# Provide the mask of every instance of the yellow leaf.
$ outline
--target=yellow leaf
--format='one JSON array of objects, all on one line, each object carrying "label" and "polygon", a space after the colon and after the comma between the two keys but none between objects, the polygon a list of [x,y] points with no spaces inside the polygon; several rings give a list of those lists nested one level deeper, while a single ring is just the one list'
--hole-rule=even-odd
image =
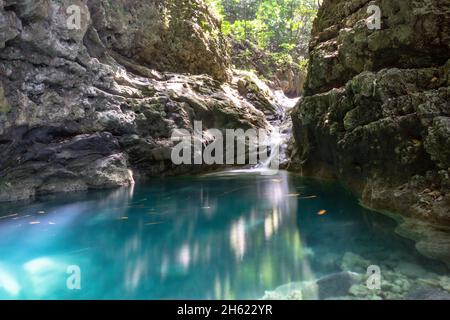
[{"label": "yellow leaf", "polygon": [[301,197],[300,199],[313,199],[318,197],[314,195],[312,196]]},{"label": "yellow leaf", "polygon": [[4,219],[16,217],[19,215],[16,213],[14,214],[8,215],[0,217],[0,219]]},{"label": "yellow leaf", "polygon": [[293,194],[288,194],[287,197],[297,197],[301,195],[298,193],[291,193]]},{"label": "yellow leaf", "polygon": [[158,222],[154,222],[146,223],[145,226],[154,225],[160,224],[164,223],[164,221],[160,221]]}]

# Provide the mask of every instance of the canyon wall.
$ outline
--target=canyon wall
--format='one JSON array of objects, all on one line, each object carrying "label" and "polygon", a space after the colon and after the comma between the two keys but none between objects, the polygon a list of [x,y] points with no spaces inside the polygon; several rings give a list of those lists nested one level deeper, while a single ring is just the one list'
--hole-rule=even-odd
[{"label": "canyon wall", "polygon": [[[268,124],[264,114],[271,105],[270,96],[250,94],[238,88],[251,84],[251,78],[241,79],[229,69],[230,59],[227,53],[227,44],[220,32],[218,21],[202,0],[116,0],[0,0],[0,201],[25,199],[46,193],[128,185],[140,178],[204,169],[199,166],[184,168],[171,163],[171,151],[175,142],[171,140],[172,131],[184,128],[192,132],[194,120],[203,120],[203,128],[266,128]],[[259,87],[252,85],[253,91]]]},{"label": "canyon wall", "polygon": [[[291,151],[293,159],[290,168],[308,175],[339,179],[359,195],[365,205],[378,210],[400,213],[403,219],[398,232],[417,241],[417,248],[429,257],[441,259],[450,264],[450,13],[450,0],[381,0],[377,1],[359,0],[325,0],[315,21],[310,46],[309,74],[305,86],[305,96],[295,109],[293,115],[295,144]],[[372,13],[367,11],[370,5],[377,5],[381,11],[381,29],[372,29],[368,27]]]}]

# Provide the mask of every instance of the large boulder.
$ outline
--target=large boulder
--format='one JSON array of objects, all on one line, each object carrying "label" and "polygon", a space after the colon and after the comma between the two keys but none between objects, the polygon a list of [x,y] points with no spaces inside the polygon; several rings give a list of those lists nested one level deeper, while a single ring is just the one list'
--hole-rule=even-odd
[{"label": "large boulder", "polygon": [[90,0],[88,4],[93,18],[93,25],[105,46],[127,57],[160,71],[187,72],[195,74],[206,73],[220,80],[230,80],[230,60],[227,49],[228,45],[220,30],[220,22],[202,0],[149,0],[143,1],[125,0],[110,1],[106,0],[94,1]]},{"label": "large boulder", "polygon": [[[342,86],[353,77],[365,71],[378,71],[384,68],[391,68],[395,67],[403,69],[422,68],[444,65],[449,58],[450,40],[449,3],[445,1],[433,0],[408,1],[370,0],[325,0],[319,11],[318,16],[314,24],[310,46],[310,69],[305,89],[307,95],[325,92],[333,88]],[[367,24],[370,20],[372,13],[368,10],[370,5],[376,5],[381,11],[381,29],[370,29]]]}]

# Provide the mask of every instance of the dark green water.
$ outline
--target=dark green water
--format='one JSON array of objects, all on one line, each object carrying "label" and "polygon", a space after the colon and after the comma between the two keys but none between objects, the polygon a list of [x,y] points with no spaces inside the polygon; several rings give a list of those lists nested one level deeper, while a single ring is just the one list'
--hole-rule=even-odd
[{"label": "dark green water", "polygon": [[[404,257],[430,271],[434,264],[416,254],[412,243],[395,235],[393,231],[395,223],[388,218],[360,207],[356,199],[336,184],[328,184],[306,180],[281,172],[276,176],[264,176],[257,174],[247,174],[166,179],[129,189],[54,196],[30,204],[0,205],[0,299],[31,299],[212,299],[261,298],[265,291],[290,282],[312,280],[341,270],[340,260],[347,251],[363,256],[373,264],[382,264],[393,256]],[[67,267],[75,264],[81,269],[81,290],[69,290],[66,285]],[[320,210],[328,210],[324,215],[317,215]]]}]

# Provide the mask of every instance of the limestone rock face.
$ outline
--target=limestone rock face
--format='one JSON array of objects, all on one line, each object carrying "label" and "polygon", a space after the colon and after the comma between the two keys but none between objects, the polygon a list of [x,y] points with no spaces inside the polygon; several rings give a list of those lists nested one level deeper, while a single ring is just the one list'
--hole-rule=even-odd
[{"label": "limestone rock face", "polygon": [[[410,1],[368,0],[325,0],[319,12],[313,28],[313,38],[310,44],[310,71],[305,89],[307,95],[325,92],[336,87],[342,87],[353,77],[365,71],[372,71],[376,72],[384,68],[398,68],[402,69],[423,68],[444,65],[448,59],[450,42],[449,1],[431,0]],[[381,13],[381,29],[370,30],[367,23],[373,13],[367,11],[370,5],[377,5]]]},{"label": "limestone rock face", "polygon": [[276,120],[282,113],[282,106],[275,100],[271,90],[265,83],[258,79],[258,78],[255,74],[251,72],[241,71],[236,71],[233,83],[237,88],[238,92],[248,101],[252,104],[259,110],[263,112],[268,120]]},{"label": "limestone rock face", "polygon": [[[397,212],[408,218],[420,220],[440,226],[440,236],[449,237],[447,229],[450,225],[450,190],[449,185],[450,163],[450,1],[427,0],[411,1],[325,0],[315,22],[310,48],[311,55],[308,78],[305,87],[305,96],[296,107],[293,117],[294,133],[296,141],[291,169],[301,170],[305,175],[318,175],[339,178],[359,194],[366,205],[377,209]],[[434,258],[441,258],[449,264],[447,240],[438,240],[445,245],[440,248],[421,245],[418,249]],[[378,5],[381,11],[381,29],[369,29],[365,20],[372,16],[368,9],[369,5]],[[429,244],[430,238],[423,235],[414,235],[416,240]]]},{"label": "limestone rock face", "polygon": [[[267,128],[268,124],[262,111],[258,110],[250,99],[241,95],[234,84],[222,81],[231,78],[223,42],[215,19],[201,0],[167,1],[130,1],[0,0],[0,201],[22,199],[45,193],[129,185],[136,179],[188,171],[194,168],[173,165],[170,156],[175,142],[170,138],[174,130],[185,129],[192,133],[195,120],[202,121],[204,130],[211,128]],[[196,170],[204,170],[203,166],[195,166]],[[168,73],[175,70],[183,74]]]},{"label": "limestone rock face", "polygon": [[107,48],[116,51],[122,55],[160,71],[186,72],[195,74],[206,73],[220,80],[230,80],[230,74],[228,70],[230,62],[227,50],[228,45],[220,31],[220,24],[218,19],[212,15],[207,5],[201,0],[148,0],[144,1],[126,0],[111,1],[107,0],[91,1],[87,2],[93,18],[93,25],[97,31],[100,38]]},{"label": "limestone rock face", "polygon": [[288,62],[280,63],[272,56],[267,53],[248,40],[238,41],[231,39],[233,53],[232,56],[232,63],[236,68],[244,70],[255,70],[260,77],[264,78],[267,83],[275,90],[282,90],[287,96],[298,97],[303,94],[303,88],[306,77],[306,71],[298,64],[294,62]]}]

